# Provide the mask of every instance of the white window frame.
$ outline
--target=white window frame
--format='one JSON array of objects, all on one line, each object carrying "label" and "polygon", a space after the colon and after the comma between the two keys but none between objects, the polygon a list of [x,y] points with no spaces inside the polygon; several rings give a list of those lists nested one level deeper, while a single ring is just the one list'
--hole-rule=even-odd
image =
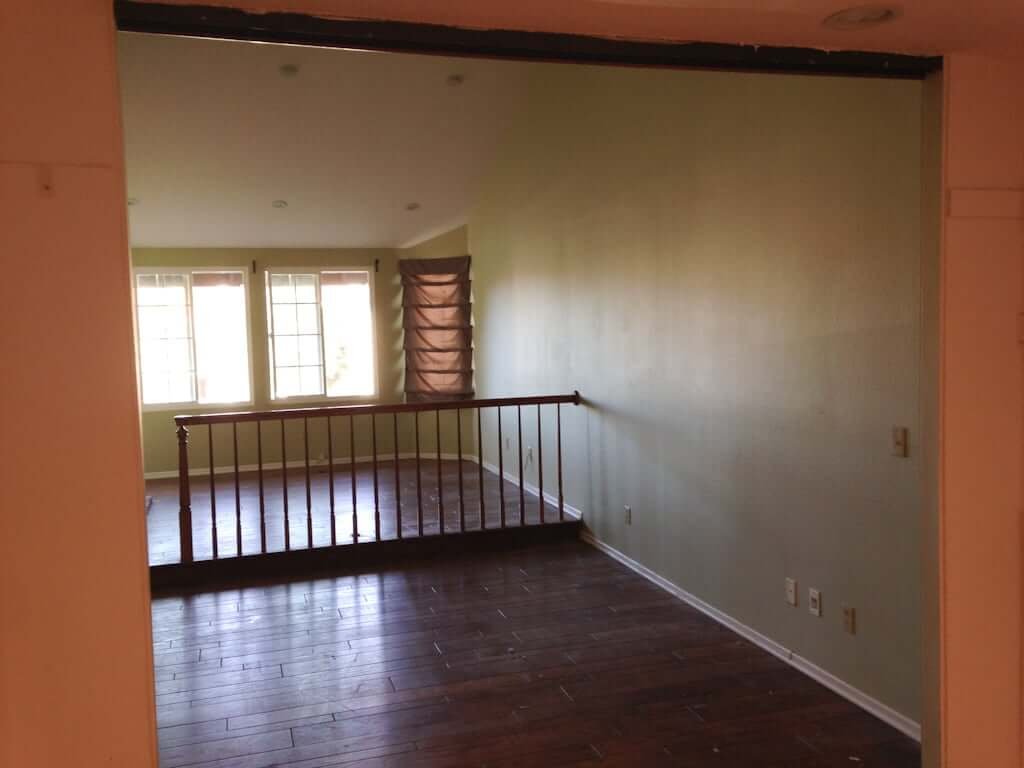
[{"label": "white window frame", "polygon": [[[375,271],[374,266],[352,265],[333,265],[312,267],[290,266],[274,266],[266,267],[263,274],[264,281],[268,362],[266,383],[269,402],[295,404],[340,403],[362,403],[376,401],[379,397],[379,365],[377,343],[377,327]],[[373,370],[372,376],[373,390],[369,395],[351,395],[331,396],[326,394],[326,358],[324,350],[323,317],[320,275],[326,272],[366,272],[368,276],[370,307],[371,358]],[[272,274],[316,274],[318,332],[321,352],[321,377],[324,395],[300,395],[289,397],[276,396],[275,378],[276,354],[272,312],[271,279]]]},{"label": "white window frame", "polygon": [[[212,267],[162,267],[156,266],[132,267],[132,291],[134,336],[135,340],[139,401],[143,412],[188,411],[199,411],[239,406],[250,407],[255,404],[251,301],[250,291],[249,268],[243,265]],[[199,404],[195,349],[195,332],[192,305],[192,275],[203,273],[222,273],[226,272],[241,273],[245,298],[245,316],[249,387],[249,400]],[[138,329],[137,275],[160,274],[182,275],[187,278],[189,307],[188,319],[196,400],[147,404],[143,402],[141,348]]]}]

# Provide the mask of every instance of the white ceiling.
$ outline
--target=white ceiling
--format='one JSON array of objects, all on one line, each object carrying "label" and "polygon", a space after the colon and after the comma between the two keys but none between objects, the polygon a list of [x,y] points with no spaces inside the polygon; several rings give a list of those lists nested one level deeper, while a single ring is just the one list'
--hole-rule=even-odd
[{"label": "white ceiling", "polygon": [[[465,223],[477,181],[487,169],[509,115],[521,94],[527,66],[521,63],[363,52],[120,33],[119,52],[126,150],[128,196],[139,201],[129,208],[131,245],[161,247],[395,247],[408,245]],[[454,87],[446,82],[450,74],[463,74],[464,84]],[[285,78],[281,65],[297,65],[299,74]],[[272,201],[287,200],[287,209],[273,208]],[[420,203],[418,211],[405,210],[410,201]]]}]

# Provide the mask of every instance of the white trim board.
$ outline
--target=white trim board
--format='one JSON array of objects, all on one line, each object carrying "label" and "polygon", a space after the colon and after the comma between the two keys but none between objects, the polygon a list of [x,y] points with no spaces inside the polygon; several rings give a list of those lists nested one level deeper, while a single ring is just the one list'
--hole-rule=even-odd
[{"label": "white trim board", "polygon": [[919,723],[905,716],[757,631],[709,604],[597,538],[590,531],[582,530],[581,539],[707,616],[790,665],[854,704],[918,742],[921,740],[921,728]]},{"label": "white trim board", "polygon": [[[566,516],[576,520],[582,520],[582,511],[563,501],[563,506]],[[557,509],[559,501],[558,496],[552,492],[545,491],[544,498],[547,503]],[[526,492],[535,496],[539,495],[539,488],[535,485],[525,480],[524,477],[523,487]],[[504,474],[504,479],[518,488],[519,484],[517,475],[507,470]],[[484,468],[493,474],[498,475],[499,471],[498,467],[485,460],[483,463]],[[477,461],[475,456],[472,461]]]}]

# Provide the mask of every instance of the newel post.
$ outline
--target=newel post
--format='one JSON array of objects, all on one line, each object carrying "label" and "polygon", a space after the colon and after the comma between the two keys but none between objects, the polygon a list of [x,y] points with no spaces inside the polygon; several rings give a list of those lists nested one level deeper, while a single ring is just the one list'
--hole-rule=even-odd
[{"label": "newel post", "polygon": [[188,442],[189,434],[187,427],[183,425],[177,426],[179,475],[179,497],[180,501],[179,514],[179,520],[180,562],[184,564],[193,562],[192,520],[189,475]]}]

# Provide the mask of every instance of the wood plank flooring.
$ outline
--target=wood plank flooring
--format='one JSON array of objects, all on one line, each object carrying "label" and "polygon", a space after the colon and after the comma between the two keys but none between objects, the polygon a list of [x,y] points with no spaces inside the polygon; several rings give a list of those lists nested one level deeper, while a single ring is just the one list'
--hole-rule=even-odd
[{"label": "wood plank flooring", "polygon": [[[181,562],[178,535],[178,479],[146,480],[146,494],[153,499],[147,515],[150,566]],[[459,494],[459,461],[442,460],[439,491],[437,460],[423,459],[421,463],[420,495],[422,499],[425,536],[439,533],[439,493],[443,494],[445,531],[457,531],[460,523]],[[482,492],[478,464],[463,460],[461,467],[466,531],[481,528],[480,499],[483,494],[486,526],[497,527],[501,524],[499,480],[497,474],[484,469]],[[235,490],[233,474],[215,475],[218,547],[219,557],[231,557],[237,553]],[[191,478],[194,556],[198,560],[212,558],[212,527],[208,476]],[[256,472],[241,473],[239,489],[242,525],[242,554],[260,553],[259,484]],[[277,552],[285,550],[284,495],[281,471],[264,472],[264,493],[268,551]],[[301,467],[287,470],[289,548],[304,549],[308,543],[305,473]],[[315,548],[331,545],[329,472],[322,466],[311,471],[311,489],[313,540]],[[377,480],[382,540],[397,538],[398,521],[394,460],[378,462]],[[375,533],[373,463],[360,463],[355,467],[357,523],[361,541],[372,541]],[[334,474],[335,496],[335,537],[339,544],[352,544],[352,474],[347,466],[336,466]],[[403,537],[418,535],[416,461],[399,461],[399,491]],[[520,521],[519,486],[504,481],[506,525],[517,526]],[[527,524],[537,524],[541,518],[537,495],[525,492],[524,515]],[[546,520],[557,519],[557,506],[545,504]],[[557,483],[545,487],[546,492],[557,494]]]},{"label": "wood plank flooring", "polygon": [[625,766],[848,768],[852,766],[919,766],[919,747],[907,738],[583,543],[568,543],[408,564],[376,572],[155,600],[152,607],[161,765],[165,768],[322,768],[345,765],[378,768]]}]

